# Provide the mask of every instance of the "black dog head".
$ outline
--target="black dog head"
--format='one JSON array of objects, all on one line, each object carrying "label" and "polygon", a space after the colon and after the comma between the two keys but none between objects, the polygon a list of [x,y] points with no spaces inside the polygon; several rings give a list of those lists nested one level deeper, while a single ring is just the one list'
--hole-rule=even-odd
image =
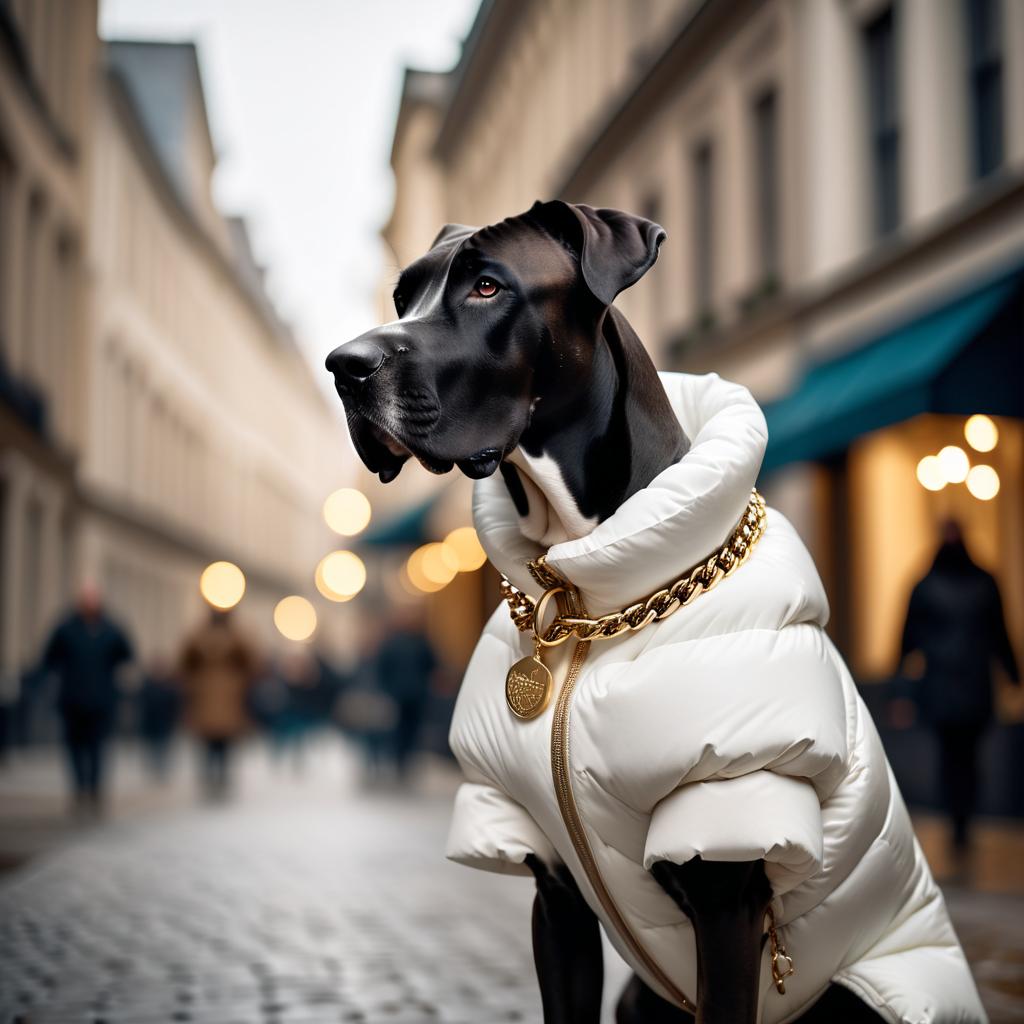
[{"label": "black dog head", "polygon": [[490,475],[518,443],[538,404],[565,407],[586,383],[597,331],[605,310],[619,292],[637,281],[654,263],[665,233],[659,225],[623,212],[555,201],[536,204],[527,212],[482,229],[446,224],[427,253],[402,271],[393,296],[399,318],[333,350],[325,363],[335,378],[357,452],[368,468],[386,482],[394,479],[411,454],[432,472],[445,473],[456,465],[472,479]]}]

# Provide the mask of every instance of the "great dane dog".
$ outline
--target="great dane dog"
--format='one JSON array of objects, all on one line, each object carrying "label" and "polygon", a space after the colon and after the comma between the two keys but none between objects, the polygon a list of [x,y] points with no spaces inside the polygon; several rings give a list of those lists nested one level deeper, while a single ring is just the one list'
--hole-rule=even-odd
[{"label": "great dane dog", "polygon": [[[411,456],[435,474],[458,468],[474,480],[500,471],[524,523],[531,516],[531,498],[516,467],[529,467],[531,480],[561,480],[546,493],[569,532],[586,532],[688,451],[688,445],[642,342],[611,301],[652,267],[666,232],[653,222],[621,212],[553,201],[535,203],[531,210],[482,229],[446,224],[427,253],[402,271],[393,295],[398,319],[336,348],[328,358],[358,455],[384,483],[394,479]],[[764,920],[772,894],[762,861],[732,863],[703,861],[699,857],[681,866],[661,861],[652,870],[658,882],[694,924],[698,960],[698,1018],[708,1024],[754,1024]],[[599,924],[569,871],[526,859],[537,881],[532,932],[536,965],[547,1024],[599,1021],[602,969]],[[683,1022],[694,1018],[667,1002],[634,976],[622,995],[616,1014],[619,1022]],[[802,1021],[879,1021],[879,1016],[845,989],[833,984]]]}]

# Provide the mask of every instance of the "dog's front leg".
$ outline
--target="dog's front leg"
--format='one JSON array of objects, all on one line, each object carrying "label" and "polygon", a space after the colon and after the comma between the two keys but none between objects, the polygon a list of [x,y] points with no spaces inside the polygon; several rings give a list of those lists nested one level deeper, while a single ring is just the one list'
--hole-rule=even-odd
[{"label": "dog's front leg", "polygon": [[533,908],[532,926],[534,957],[541,995],[545,1024],[595,1024],[599,1021],[603,980],[603,958],[599,925],[596,916],[586,903],[572,875],[564,865],[549,867],[533,855],[528,855],[525,862],[535,876],[537,888]]},{"label": "dog's front leg", "polygon": [[652,874],[690,919],[695,930],[698,968],[697,1024],[754,1024],[756,1018],[762,942],[765,915],[771,899],[771,887],[765,874],[763,861],[729,862],[705,861],[697,857],[681,866],[664,860],[651,866]]}]

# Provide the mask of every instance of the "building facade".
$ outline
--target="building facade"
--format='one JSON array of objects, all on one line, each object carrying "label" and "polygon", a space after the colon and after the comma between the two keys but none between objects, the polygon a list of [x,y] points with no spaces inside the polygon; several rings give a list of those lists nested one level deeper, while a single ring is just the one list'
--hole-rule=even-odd
[{"label": "building facade", "polygon": [[91,100],[98,57],[95,2],[71,3],[61,0],[14,0],[0,5],[0,456],[0,706],[16,698],[21,673],[67,595],[73,571],[74,469],[84,410],[80,383],[88,324],[86,257],[93,105]]},{"label": "building facade", "polygon": [[340,472],[341,431],[291,335],[266,298],[242,221],[222,218],[213,205],[209,186],[216,159],[208,128],[195,50],[191,44],[108,42],[97,102],[89,261],[92,272],[93,313],[88,341],[89,406],[85,419],[78,481],[83,504],[80,544],[81,573],[98,581],[149,652],[166,654],[200,610],[196,581],[205,564],[221,558],[244,568],[248,592],[240,614],[267,629],[275,602],[289,592],[313,596],[313,569],[331,544],[318,510]]},{"label": "building facade", "polygon": [[[190,44],[99,43],[96,4],[49,0],[0,3],[0,709],[11,706],[38,659],[44,637],[83,581],[95,583],[133,636],[141,662],[175,654],[183,633],[203,612],[197,583],[203,567],[214,560],[232,560],[246,572],[247,591],[238,613],[267,648],[282,641],[272,627],[272,607],[288,593],[317,598],[313,569],[333,544],[319,512],[324,498],[343,475],[344,445],[340,419],[317,388],[293,338],[266,296],[242,220],[222,217],[213,204],[209,183],[215,164],[195,50]],[[317,599],[317,609],[329,624],[337,609]]]},{"label": "building facade", "polygon": [[[617,300],[661,368],[717,373],[747,385],[766,408],[772,436],[761,489],[796,523],[820,566],[832,603],[832,630],[862,680],[885,678],[896,670],[900,632],[910,587],[929,565],[942,518],[960,519],[972,551],[1000,580],[1012,636],[1024,637],[1024,552],[1018,524],[1024,519],[1024,385],[1019,377],[1024,326],[1019,275],[1024,268],[1024,5],[1006,0],[595,0],[484,1],[452,73],[407,72],[392,153],[397,197],[383,235],[399,266],[423,252],[442,222],[484,224],[527,209],[536,198],[556,198],[630,210],[662,223],[669,235],[654,270]],[[948,445],[967,447],[962,429],[968,413],[990,414],[1001,431],[995,450],[969,457],[997,469],[1001,487],[993,500],[978,500],[959,482],[932,493],[914,475],[919,459]],[[845,421],[816,383],[831,373],[846,382],[863,380]]]}]

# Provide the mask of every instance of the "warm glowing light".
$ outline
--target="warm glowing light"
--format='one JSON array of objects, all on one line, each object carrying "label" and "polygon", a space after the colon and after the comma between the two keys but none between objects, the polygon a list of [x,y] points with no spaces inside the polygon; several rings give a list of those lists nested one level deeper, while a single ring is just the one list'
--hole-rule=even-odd
[{"label": "warm glowing light", "polygon": [[916,472],[917,478],[921,485],[931,491],[938,491],[944,488],[947,482],[941,462],[935,455],[927,455],[919,461]]},{"label": "warm glowing light", "polygon": [[335,532],[344,536],[354,536],[364,530],[371,518],[371,508],[369,500],[362,492],[351,488],[343,488],[333,492],[324,502],[323,515],[328,526]]},{"label": "warm glowing light", "polygon": [[988,501],[996,496],[1000,488],[999,476],[993,467],[986,465],[975,465],[967,475],[966,485],[970,493],[976,498],[983,501]]},{"label": "warm glowing light", "polygon": [[429,544],[424,546],[421,562],[421,568],[424,575],[435,584],[445,585],[451,581],[459,570],[459,561],[454,551],[442,542]]},{"label": "warm glowing light", "polygon": [[[441,590],[455,575],[454,571],[447,571],[439,573],[442,579],[436,579],[425,571],[424,564],[425,557],[434,545],[424,545],[413,552],[409,557],[405,566],[405,571],[412,586],[423,593],[431,593]],[[441,561],[441,565],[447,564]]]},{"label": "warm glowing light", "polygon": [[966,479],[970,468],[970,464],[966,453],[957,446],[950,445],[942,448],[938,454],[938,459],[947,483],[961,483]]},{"label": "warm glowing light", "polygon": [[301,642],[309,639],[316,629],[317,619],[315,610],[309,600],[297,595],[291,595],[279,601],[274,610],[273,616],[274,624],[282,635],[287,639]]},{"label": "warm glowing light", "polygon": [[965,438],[971,447],[980,452],[988,452],[995,448],[998,441],[998,428],[992,419],[982,414],[975,414],[968,418],[964,427]]},{"label": "warm glowing light", "polygon": [[348,601],[363,589],[367,576],[364,563],[355,553],[345,550],[338,550],[330,553],[321,560],[315,574],[315,581],[318,589],[322,595],[333,601]]},{"label": "warm glowing light", "polygon": [[214,607],[223,610],[228,610],[238,604],[245,592],[245,576],[236,564],[225,561],[219,561],[208,565],[201,575],[199,585],[200,592],[205,600]]},{"label": "warm glowing light", "polygon": [[458,565],[458,572],[469,572],[478,569],[485,563],[487,556],[479,541],[475,530],[468,526],[455,529],[446,537],[443,543],[449,549],[454,552]]},{"label": "warm glowing light", "polygon": [[323,580],[322,572],[323,566],[323,559],[316,567],[314,574],[314,581],[317,589],[321,595],[332,601],[341,601],[343,598],[330,589]]},{"label": "warm glowing light", "polygon": [[329,587],[325,581],[323,575],[323,559],[317,566],[314,575],[314,582],[320,594],[329,600],[336,602],[344,602],[351,599],[351,595],[347,596],[336,592]]}]

